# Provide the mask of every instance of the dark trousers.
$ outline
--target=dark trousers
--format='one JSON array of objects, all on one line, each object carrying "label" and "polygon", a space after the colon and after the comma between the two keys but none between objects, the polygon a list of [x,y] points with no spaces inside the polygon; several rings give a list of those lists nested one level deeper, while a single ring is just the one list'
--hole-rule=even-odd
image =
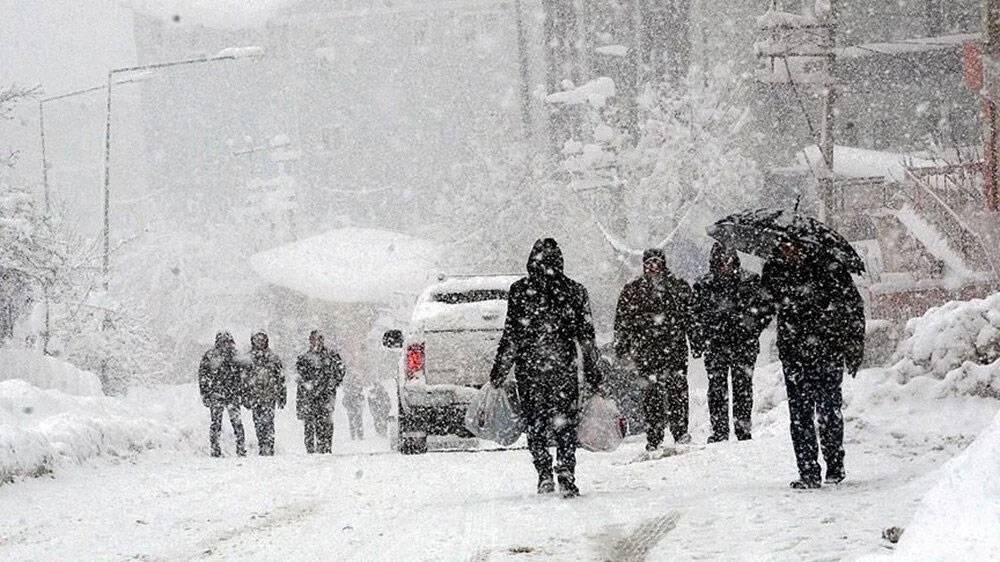
[{"label": "dark trousers", "polygon": [[647,437],[647,449],[655,449],[661,445],[664,437],[664,430],[668,423],[673,439],[678,441],[687,436],[689,415],[689,389],[685,369],[666,369],[640,375],[649,384],[644,388],[643,405]]},{"label": "dark trousers", "polygon": [[[827,469],[827,474],[841,474],[844,469],[844,423],[842,413],[842,388],[843,371],[841,365],[828,362],[815,362],[811,363],[782,361],[788,398],[790,417],[790,431],[800,476],[804,480],[819,481],[822,477],[817,455],[821,448]],[[817,424],[818,428],[819,445],[817,441]]]},{"label": "dark trousers", "polygon": [[274,456],[275,430],[275,409],[271,405],[252,408],[252,415],[259,447],[259,454],[263,456]]},{"label": "dark trousers", "polygon": [[522,410],[525,415],[528,448],[532,455],[534,466],[540,478],[551,479],[553,471],[553,457],[549,450],[550,437],[555,442],[556,452],[555,473],[561,480],[573,483],[575,476],[578,414],[577,407],[578,392],[576,379],[567,377],[565,381],[544,380],[538,377],[542,380],[519,383],[518,388]]},{"label": "dark trousers", "polygon": [[730,434],[729,421],[730,400],[729,395],[730,379],[732,386],[732,407],[734,422],[734,428],[737,439],[744,440],[751,438],[751,416],[753,404],[753,386],[752,382],[754,363],[754,358],[731,359],[708,356],[705,363],[708,376],[708,402],[713,440],[727,440]]},{"label": "dark trousers", "polygon": [[223,415],[224,411],[228,412],[229,417],[235,437],[237,455],[242,456],[246,454],[244,430],[241,417],[239,404],[230,404],[214,403],[209,406],[210,412],[210,429],[209,436],[211,452],[212,456],[221,456],[221,447],[219,442],[222,428]]},{"label": "dark trousers", "polygon": [[363,411],[359,408],[357,409],[348,409],[348,417],[351,439],[354,440],[364,440],[363,421]]},{"label": "dark trousers", "polygon": [[305,445],[307,453],[331,453],[332,449],[333,424],[332,419],[332,412],[321,411],[311,413],[303,420],[304,424],[304,433]]}]

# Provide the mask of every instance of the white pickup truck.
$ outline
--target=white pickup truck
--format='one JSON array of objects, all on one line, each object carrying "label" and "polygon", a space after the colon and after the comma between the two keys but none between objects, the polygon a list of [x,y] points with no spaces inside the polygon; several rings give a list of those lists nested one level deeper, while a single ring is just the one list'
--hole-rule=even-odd
[{"label": "white pickup truck", "polygon": [[409,326],[405,331],[389,330],[383,336],[383,346],[403,349],[397,380],[399,403],[399,449],[404,454],[420,454],[427,451],[427,435],[452,435],[471,437],[463,425],[464,414],[472,396],[487,382],[506,317],[508,288],[519,276],[488,276],[450,277],[428,287],[417,300]]}]

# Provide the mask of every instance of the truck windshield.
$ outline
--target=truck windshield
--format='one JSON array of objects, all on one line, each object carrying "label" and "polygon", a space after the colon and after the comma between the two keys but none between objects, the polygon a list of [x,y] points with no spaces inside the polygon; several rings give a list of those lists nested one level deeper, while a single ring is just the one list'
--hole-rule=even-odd
[{"label": "truck windshield", "polygon": [[435,293],[433,296],[433,301],[449,304],[463,304],[496,300],[507,300],[507,290],[501,289],[477,289],[459,292],[451,292]]}]

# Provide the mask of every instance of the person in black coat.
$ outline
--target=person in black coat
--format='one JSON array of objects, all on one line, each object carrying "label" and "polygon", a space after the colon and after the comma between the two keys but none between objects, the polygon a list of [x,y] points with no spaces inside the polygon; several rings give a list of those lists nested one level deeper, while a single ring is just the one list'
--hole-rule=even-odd
[{"label": "person in black coat", "polygon": [[557,462],[555,470],[560,489],[567,498],[580,494],[575,481],[579,387],[577,357],[582,352],[584,378],[594,390],[600,383],[600,376],[596,368],[596,347],[588,294],[585,288],[565,275],[562,253],[555,240],[545,237],[534,244],[527,265],[528,276],[513,283],[509,291],[507,317],[490,377],[493,385],[499,389],[513,367],[522,411],[527,425],[528,444],[538,476],[538,494],[554,492],[552,456],[548,450],[549,434],[555,437]]},{"label": "person in black coat", "polygon": [[303,420],[305,445],[308,453],[330,453],[332,449],[333,423],[332,418],[337,388],[346,376],[343,362],[339,354],[325,346],[323,335],[315,330],[309,336],[309,350],[297,358],[296,367],[298,375],[296,412],[299,419]]},{"label": "person in black coat", "polygon": [[252,413],[259,446],[259,454],[263,456],[273,456],[275,437],[275,408],[283,409],[286,403],[287,393],[282,363],[278,357],[269,347],[268,336],[261,331],[251,336],[251,349],[244,382],[244,404]]},{"label": "person in black coat", "polygon": [[228,332],[219,332],[215,339],[215,346],[204,354],[199,366],[198,374],[199,388],[203,404],[210,409],[210,431],[209,435],[211,455],[218,458],[222,455],[219,441],[221,432],[223,413],[228,412],[236,441],[237,456],[246,455],[244,430],[240,413],[240,406],[242,390],[242,367],[236,356],[235,341]]},{"label": "person in black coat", "polygon": [[647,429],[647,451],[656,451],[663,441],[664,427],[668,421],[671,433],[676,443],[685,444],[691,442],[688,430],[689,406],[689,391],[687,378],[688,356],[688,341],[692,327],[692,293],[687,282],[675,276],[667,269],[664,251],[660,249],[649,249],[643,255],[643,276],[624,286],[617,304],[614,341],[616,354],[619,359],[632,362],[644,388],[643,407]]},{"label": "person in black coat", "polygon": [[865,318],[863,302],[850,274],[844,266],[801,244],[785,241],[765,264],[762,275],[763,292],[777,314],[777,346],[784,373],[790,413],[790,429],[800,477],[790,485],[797,489],[820,488],[821,472],[818,457],[817,430],[813,422],[816,417],[828,483],[840,483],[845,477],[843,440],[844,428],[842,413],[842,383],[844,372],[855,376],[861,364],[864,351]]},{"label": "person in black coat", "polygon": [[764,300],[758,275],[742,269],[737,252],[716,243],[711,250],[710,272],[694,284],[694,336],[691,341],[693,356],[698,357],[704,355],[708,381],[708,402],[712,431],[708,443],[728,440],[730,432],[729,421],[729,387],[731,378],[734,427],[737,440],[751,439],[751,417],[753,402],[753,370],[760,348],[759,337],[769,321],[769,304]]}]

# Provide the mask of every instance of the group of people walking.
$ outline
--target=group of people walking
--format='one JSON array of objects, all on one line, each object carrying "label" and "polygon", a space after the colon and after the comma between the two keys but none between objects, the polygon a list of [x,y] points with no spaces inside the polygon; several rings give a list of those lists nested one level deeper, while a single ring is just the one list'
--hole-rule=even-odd
[{"label": "group of people walking", "polygon": [[[603,377],[601,366],[616,362],[636,375],[642,388],[648,452],[657,454],[668,428],[676,444],[690,443],[688,369],[688,356],[704,357],[709,380],[708,403],[711,425],[709,444],[730,439],[730,382],[732,389],[733,429],[738,440],[752,437],[753,371],[760,350],[759,337],[774,316],[777,320],[777,343],[789,400],[791,434],[799,472],[794,489],[820,488],[822,477],[818,456],[816,418],[828,484],[845,479],[841,382],[845,373],[855,376],[863,357],[865,316],[862,299],[848,270],[806,245],[789,240],[778,245],[759,275],[743,270],[737,252],[716,242],[711,252],[709,272],[692,286],[669,271],[663,250],[654,248],[643,253],[643,275],[624,286],[618,301],[614,325],[614,357],[598,359],[587,289],[564,275],[562,254],[555,240],[548,238],[535,242],[527,264],[528,276],[512,284],[508,297],[508,314],[491,374],[491,383],[499,389],[513,368],[540,493],[554,493],[556,481],[566,497],[580,494],[574,477],[578,396],[577,363],[580,357],[585,383],[598,393]],[[557,448],[555,466],[548,448],[551,435]]]},{"label": "group of people walking", "polygon": [[[235,340],[227,331],[216,334],[214,347],[204,354],[199,367],[198,378],[202,402],[210,411],[210,426],[209,437],[212,456],[221,456],[220,437],[224,413],[228,413],[235,437],[237,455],[246,455],[245,437],[240,412],[243,405],[251,411],[261,456],[274,455],[275,433],[275,410],[286,407],[287,391],[282,360],[270,349],[268,335],[260,331],[252,336],[249,357],[241,357],[237,354]],[[344,362],[338,353],[325,345],[324,335],[314,330],[309,336],[309,348],[296,360],[296,416],[303,422],[305,447],[308,453],[331,453],[333,429],[332,415],[337,389],[346,377]]]}]

